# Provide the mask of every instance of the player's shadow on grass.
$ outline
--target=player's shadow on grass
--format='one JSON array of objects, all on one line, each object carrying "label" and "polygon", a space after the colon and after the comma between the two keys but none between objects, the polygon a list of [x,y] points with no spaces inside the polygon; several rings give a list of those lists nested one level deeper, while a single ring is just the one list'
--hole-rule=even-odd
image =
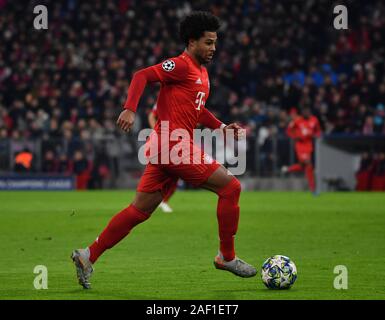
[{"label": "player's shadow on grass", "polygon": [[283,295],[288,294],[291,292],[297,292],[297,290],[292,288],[288,289],[278,290],[274,290],[265,288],[251,287],[253,288],[236,289],[232,290],[218,289],[211,290],[212,292],[219,293],[224,293],[228,294],[240,292],[238,293],[246,293],[248,292],[254,295],[256,293],[266,294],[277,295]]},{"label": "player's shadow on grass", "polygon": [[[157,298],[143,295],[132,294],[128,293],[117,294],[116,291],[110,292],[105,290],[91,289],[84,289],[78,288],[80,289],[76,289],[63,292],[61,295],[68,294],[68,300],[78,299],[82,300],[84,297],[84,300],[101,300],[105,299],[110,300],[118,300],[116,299],[123,300],[158,300],[161,298]],[[66,297],[62,299],[67,300]],[[74,295],[78,295],[75,298]]]},{"label": "player's shadow on grass", "polygon": [[218,289],[210,290],[213,292],[219,292],[228,293],[245,292],[249,292],[251,293],[256,291],[256,290],[255,286],[254,288],[235,289],[234,290],[228,289]]}]

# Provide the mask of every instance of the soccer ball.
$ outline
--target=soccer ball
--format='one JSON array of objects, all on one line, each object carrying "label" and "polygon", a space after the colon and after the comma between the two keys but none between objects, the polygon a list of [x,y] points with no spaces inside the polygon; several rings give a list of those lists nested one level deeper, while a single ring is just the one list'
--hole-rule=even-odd
[{"label": "soccer ball", "polygon": [[266,287],[270,289],[289,289],[293,285],[297,278],[297,270],[295,265],[293,261],[289,258],[285,256],[281,255],[276,255],[269,258],[263,263],[261,273],[262,280]]}]

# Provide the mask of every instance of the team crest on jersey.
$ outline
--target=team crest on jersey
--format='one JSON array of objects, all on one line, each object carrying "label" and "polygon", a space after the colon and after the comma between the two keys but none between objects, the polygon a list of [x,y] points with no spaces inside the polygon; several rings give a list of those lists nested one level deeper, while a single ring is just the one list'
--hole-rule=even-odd
[{"label": "team crest on jersey", "polygon": [[162,68],[166,71],[168,72],[173,70],[175,67],[175,62],[172,60],[167,60],[162,63]]}]

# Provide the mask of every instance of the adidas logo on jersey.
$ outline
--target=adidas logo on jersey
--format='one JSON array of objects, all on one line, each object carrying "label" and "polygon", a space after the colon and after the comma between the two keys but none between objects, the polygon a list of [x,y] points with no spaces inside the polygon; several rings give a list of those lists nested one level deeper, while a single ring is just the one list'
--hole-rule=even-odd
[{"label": "adidas logo on jersey", "polygon": [[195,83],[196,84],[202,84],[202,82],[200,78],[198,78]]}]

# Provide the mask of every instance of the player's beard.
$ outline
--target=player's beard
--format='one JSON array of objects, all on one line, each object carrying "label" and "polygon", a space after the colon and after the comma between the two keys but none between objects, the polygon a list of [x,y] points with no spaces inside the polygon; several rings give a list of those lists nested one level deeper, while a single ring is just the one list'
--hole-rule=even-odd
[{"label": "player's beard", "polygon": [[202,51],[198,51],[196,55],[195,56],[197,60],[200,64],[207,64],[211,62],[213,57],[213,53],[212,55],[209,53],[203,50]]},{"label": "player's beard", "polygon": [[201,64],[207,64],[211,62],[213,58],[213,56],[209,55],[199,55],[198,60],[200,63]]},{"label": "player's beard", "polygon": [[213,56],[215,55],[211,54],[213,55],[209,54],[207,57],[207,63],[209,63],[213,60]]},{"label": "player's beard", "polygon": [[196,59],[199,63],[199,64],[203,65],[201,64],[205,64],[207,63],[206,58],[205,60],[203,56],[198,54],[197,56],[196,54]]}]

